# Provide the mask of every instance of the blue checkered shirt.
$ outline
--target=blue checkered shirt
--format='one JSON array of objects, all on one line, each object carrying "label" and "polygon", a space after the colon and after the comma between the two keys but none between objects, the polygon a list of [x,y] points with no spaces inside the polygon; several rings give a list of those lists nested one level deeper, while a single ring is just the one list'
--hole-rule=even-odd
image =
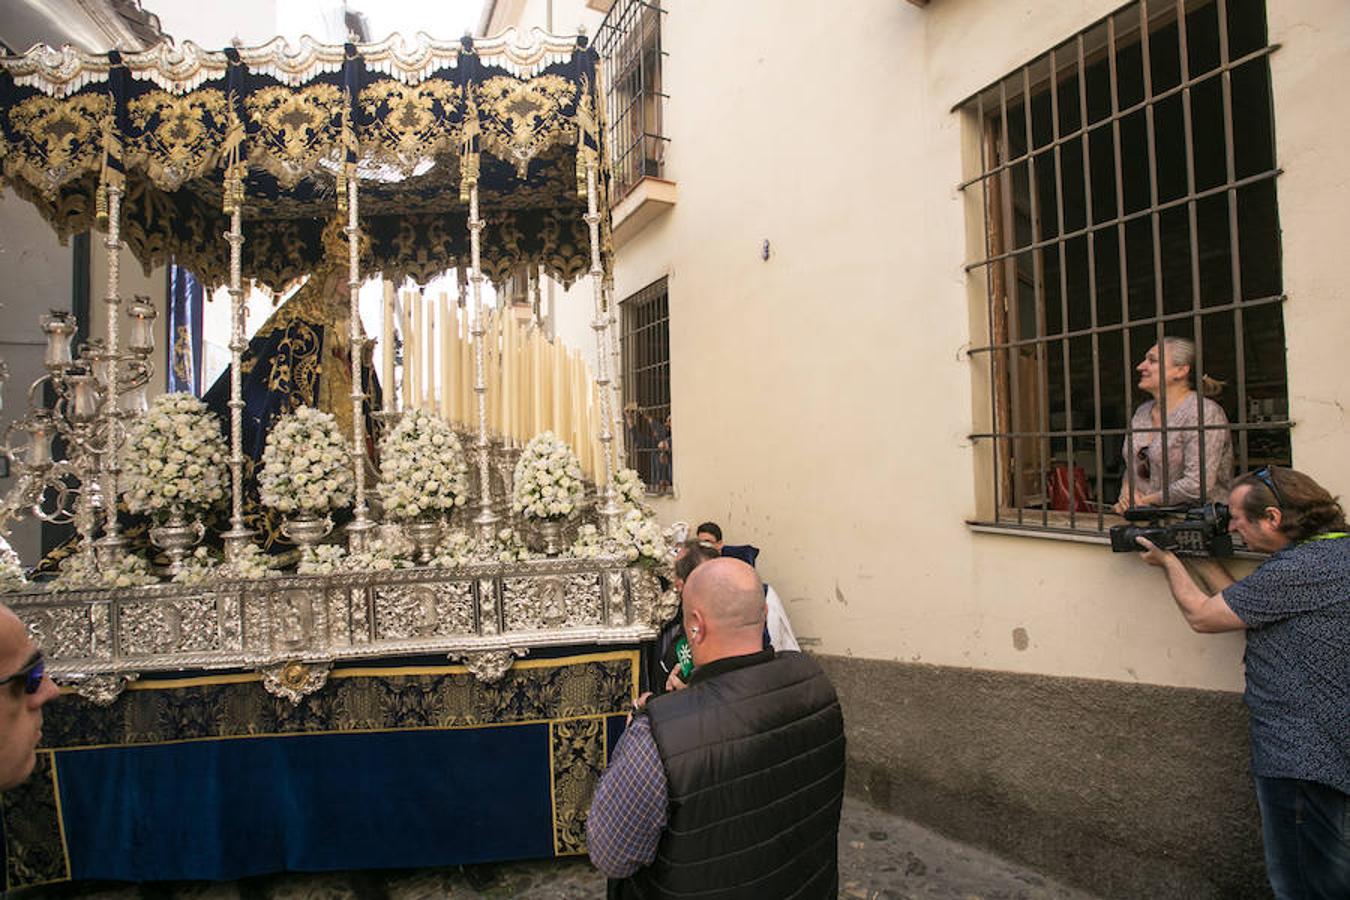
[{"label": "blue checkered shirt", "polygon": [[611,755],[610,763],[594,794],[586,826],[590,859],[597,868],[610,878],[626,878],[654,860],[660,837],[667,823],[667,780],[647,715],[638,715],[633,718]]}]

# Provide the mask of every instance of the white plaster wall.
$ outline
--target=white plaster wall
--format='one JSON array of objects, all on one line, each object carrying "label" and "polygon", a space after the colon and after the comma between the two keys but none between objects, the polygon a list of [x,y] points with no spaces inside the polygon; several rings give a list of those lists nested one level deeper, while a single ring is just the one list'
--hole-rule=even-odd
[{"label": "white plaster wall", "polygon": [[[42,373],[44,342],[38,319],[50,309],[70,309],[72,292],[72,252],[69,246],[62,246],[36,209],[7,189],[0,193],[0,306],[0,354],[8,365],[10,377],[3,394],[3,407],[0,411],[0,440],[10,424],[27,413],[27,389]],[[40,526],[35,520],[24,518],[13,525],[9,540],[26,565],[37,563],[40,552]],[[15,484],[13,475],[0,478],[0,493],[7,492]]]},{"label": "white plaster wall", "polygon": [[[668,110],[667,176],[678,183],[678,203],[620,249],[615,293],[622,298],[666,274],[670,288],[675,497],[660,506],[664,519],[720,520],[730,541],[761,546],[760,570],[786,600],[797,631],[822,653],[1227,690],[1241,688],[1242,636],[1196,636],[1184,628],[1158,572],[1100,546],[969,531],[979,470],[971,444],[975,365],[966,358],[972,312],[964,266],[970,223],[961,193],[963,127],[953,105],[1121,6],[1119,0],[937,0],[924,8],[892,0],[823,4],[797,0],[685,1],[668,4],[663,39]],[[1350,314],[1340,295],[1339,243],[1350,230],[1346,119],[1329,114],[1328,92],[1350,75],[1350,7],[1339,0],[1268,0],[1275,100],[1281,213],[1295,460],[1335,490],[1350,492],[1345,415],[1350,389],[1337,365]],[[767,263],[758,254],[764,239],[772,243]],[[1014,644],[1014,630],[1025,631],[1025,650]]]}]

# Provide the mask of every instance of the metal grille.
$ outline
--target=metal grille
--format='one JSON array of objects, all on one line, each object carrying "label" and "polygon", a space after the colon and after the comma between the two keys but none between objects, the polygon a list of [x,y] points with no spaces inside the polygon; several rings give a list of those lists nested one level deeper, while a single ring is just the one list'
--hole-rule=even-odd
[{"label": "metal grille", "polygon": [[669,139],[664,135],[664,107],[667,96],[662,91],[663,50],[661,44],[661,18],[664,13],[658,0],[617,0],[603,21],[597,37],[597,49],[601,57],[605,82],[613,172],[613,200],[618,201],[645,176],[660,177],[663,173],[664,148]]},{"label": "metal grille", "polygon": [[624,427],[627,457],[646,485],[649,492],[665,493],[670,490],[672,482],[672,438],[670,423],[669,321],[667,283],[663,278],[626,299],[622,304],[623,331],[621,348],[624,371]]},{"label": "metal grille", "polygon": [[[1213,429],[1229,429],[1236,469],[1291,463],[1273,122],[1265,12],[1263,0],[1142,0],[1124,7],[966,101],[958,107],[979,129],[978,173],[960,186],[984,201],[984,257],[966,267],[983,278],[988,309],[971,351],[989,406],[978,410],[973,440],[991,476],[981,495],[982,521],[1049,531],[1100,532],[1118,521],[1110,507],[1135,480],[1134,451],[1159,437],[1163,470],[1161,505],[1192,500],[1168,495],[1175,478],[1167,445],[1189,435],[1200,445]],[[1137,388],[1135,364],[1166,335],[1191,339],[1196,353],[1192,370],[1227,381],[1217,400],[1230,422],[1205,422],[1169,428],[1164,391],[1159,425],[1132,427],[1132,413],[1148,395]],[[1209,468],[1218,464],[1199,453],[1201,503]]]}]

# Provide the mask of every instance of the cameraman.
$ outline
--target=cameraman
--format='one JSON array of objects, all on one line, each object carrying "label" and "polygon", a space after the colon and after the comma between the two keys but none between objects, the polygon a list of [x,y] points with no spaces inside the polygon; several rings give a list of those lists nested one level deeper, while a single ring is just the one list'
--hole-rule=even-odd
[{"label": "cameraman", "polygon": [[1350,898],[1350,625],[1350,542],[1343,510],[1335,498],[1311,478],[1295,470],[1269,467],[1239,478],[1232,489],[1230,530],[1239,533],[1249,549],[1271,555],[1247,577],[1236,582],[1216,559],[1191,560],[1208,589],[1202,588],[1176,555],[1138,537],[1144,561],[1164,569],[1173,598],[1195,632],[1247,631],[1245,700],[1250,712],[1253,773],[1261,815],[1268,876],[1277,898]]}]

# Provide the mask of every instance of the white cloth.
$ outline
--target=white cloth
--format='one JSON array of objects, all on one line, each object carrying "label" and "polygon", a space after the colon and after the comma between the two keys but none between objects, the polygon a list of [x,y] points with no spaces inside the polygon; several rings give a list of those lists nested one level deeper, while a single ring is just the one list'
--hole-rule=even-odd
[{"label": "white cloth", "polygon": [[767,586],[765,595],[767,611],[766,625],[771,645],[776,652],[799,651],[800,648],[781,600],[772,586]]}]

